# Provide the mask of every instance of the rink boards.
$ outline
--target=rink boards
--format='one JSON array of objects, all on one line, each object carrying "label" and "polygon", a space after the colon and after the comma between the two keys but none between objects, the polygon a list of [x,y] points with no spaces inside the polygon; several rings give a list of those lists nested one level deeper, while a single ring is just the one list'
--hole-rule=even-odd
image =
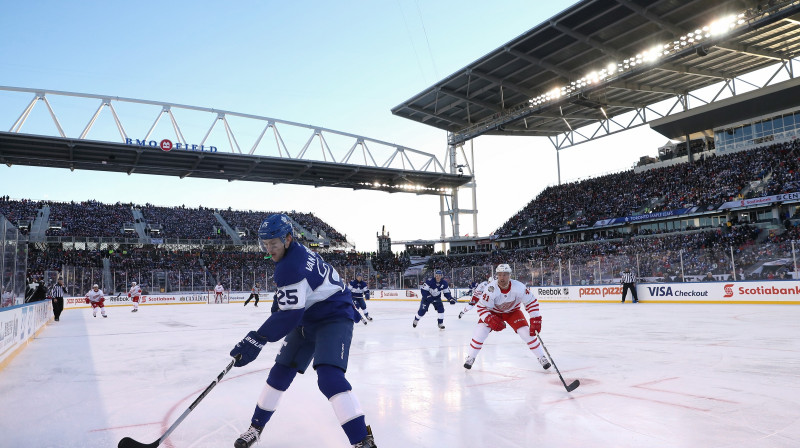
[{"label": "rink boards", "polygon": [[53,318],[52,301],[46,300],[37,302],[0,309],[0,370],[32,339],[43,326]]},{"label": "rink boards", "polygon": [[[701,283],[642,283],[636,285],[639,301],[653,303],[683,303],[800,304],[800,281],[784,281],[705,282]],[[612,303],[621,301],[622,287],[618,284],[596,285],[537,286],[530,288],[540,302]],[[140,305],[208,304],[208,295],[204,293],[148,294],[140,299]],[[371,300],[384,301],[419,301],[421,297],[418,289],[387,289],[371,291]],[[132,306],[132,300],[125,296],[108,296],[105,302],[105,306]],[[65,309],[89,308],[83,297],[67,297],[65,301]],[[229,303],[244,303],[250,292],[234,292],[230,293]],[[452,294],[461,302],[468,302],[467,289],[453,289]],[[261,294],[261,302],[272,302],[272,293]]]}]

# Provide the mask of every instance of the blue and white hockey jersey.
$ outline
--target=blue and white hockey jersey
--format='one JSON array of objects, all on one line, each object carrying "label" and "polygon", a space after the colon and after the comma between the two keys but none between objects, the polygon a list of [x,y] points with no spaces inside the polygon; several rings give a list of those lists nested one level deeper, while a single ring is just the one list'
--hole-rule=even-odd
[{"label": "blue and white hockey jersey", "polygon": [[479,283],[477,282],[472,282],[469,286],[469,287],[468,291],[463,295],[466,296],[471,296],[473,295],[476,288],[478,287]]},{"label": "blue and white hockey jersey", "polygon": [[348,286],[354,299],[358,299],[362,298],[369,299],[370,297],[370,292],[367,283],[364,281],[359,281],[355,279],[350,282]]},{"label": "blue and white hockey jersey", "polygon": [[443,294],[446,299],[451,300],[452,296],[449,287],[449,285],[446,280],[442,279],[441,282],[436,282],[435,278],[428,278],[421,286],[420,288],[423,300],[432,298],[435,299],[439,298],[440,299]]},{"label": "blue and white hockey jersey", "polygon": [[272,314],[257,332],[261,335],[267,337],[268,341],[273,342],[283,338],[295,327],[311,325],[326,320],[341,318],[354,319],[354,311],[351,294],[336,270],[319,255],[295,241],[292,242],[283,258],[276,263],[274,278],[277,288],[275,298],[280,311]]}]

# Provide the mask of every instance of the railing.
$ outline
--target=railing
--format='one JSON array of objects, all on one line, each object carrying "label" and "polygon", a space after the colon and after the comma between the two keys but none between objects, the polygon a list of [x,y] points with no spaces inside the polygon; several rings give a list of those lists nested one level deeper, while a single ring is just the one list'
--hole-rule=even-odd
[{"label": "railing", "polygon": [[[656,282],[695,282],[769,279],[774,280],[799,279],[797,265],[797,246],[794,240],[779,243],[747,244],[739,247],[724,246],[702,249],[685,249],[654,252],[632,252],[620,255],[573,257],[542,257],[521,261],[507,260],[513,269],[512,277],[530,286],[618,284],[621,271],[630,267],[641,281]],[[221,281],[226,290],[247,291],[258,282],[262,290],[274,291],[274,264],[266,262],[262,266],[231,269],[205,270],[201,268],[183,270],[145,269],[120,269],[112,267],[111,284],[104,284],[102,268],[65,266],[59,271],[46,271],[45,282],[52,285],[59,276],[63,277],[69,294],[81,296],[96,282],[108,294],[126,293],[132,281],[136,281],[148,294],[196,291],[205,292],[214,288],[215,281]],[[423,281],[434,273],[429,269],[414,275],[404,275],[403,271],[374,271],[363,265],[344,265],[334,262],[333,265],[346,282],[353,280],[357,273],[361,273],[371,289],[417,289]],[[493,264],[487,263],[443,269],[445,278],[453,289],[469,288],[470,283],[483,281],[493,274]],[[538,251],[522,252],[524,257],[537,256]],[[449,257],[450,264],[459,257]],[[520,253],[507,255],[520,257]]]}]

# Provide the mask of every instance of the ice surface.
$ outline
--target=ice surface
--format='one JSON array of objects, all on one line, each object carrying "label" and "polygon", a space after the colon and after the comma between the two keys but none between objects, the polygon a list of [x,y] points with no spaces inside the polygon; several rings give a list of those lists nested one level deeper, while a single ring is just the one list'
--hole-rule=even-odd
[{"label": "ice surface", "polygon": [[[348,378],[360,400],[379,447],[799,447],[800,438],[800,307],[788,305],[586,304],[542,303],[544,341],[567,382],[580,378],[581,387],[567,394],[553,369],[545,373],[511,330],[490,334],[472,370],[461,367],[477,317],[474,310],[460,320],[456,316],[464,305],[446,306],[446,331],[437,330],[433,309],[414,330],[411,324],[417,306],[416,302],[367,302],[374,322],[355,326]],[[142,306],[137,314],[124,307],[108,307],[109,319],[93,318],[89,310],[65,310],[60,322],[53,322],[0,373],[0,447],[114,447],[125,435],[146,443],[154,442],[229,362],[228,352],[249,330],[258,328],[268,314],[268,302],[258,308],[229,305]],[[162,445],[169,447],[231,447],[238,434],[247,428],[256,401],[280,345],[270,343],[254,363],[234,370],[211,392]],[[298,376],[266,428],[259,447],[345,447],[349,444],[324,396],[318,390],[314,372]]]}]

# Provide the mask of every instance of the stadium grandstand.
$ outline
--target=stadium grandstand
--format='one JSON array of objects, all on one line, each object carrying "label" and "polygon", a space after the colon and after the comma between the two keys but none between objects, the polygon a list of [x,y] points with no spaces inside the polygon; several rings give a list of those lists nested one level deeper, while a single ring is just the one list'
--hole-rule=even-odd
[{"label": "stadium grandstand", "polygon": [[[442,269],[453,286],[460,289],[489,275],[494,264],[511,262],[516,277],[530,286],[617,284],[623,267],[633,267],[639,277],[649,282],[702,282],[764,279],[797,280],[797,241],[800,228],[800,111],[793,68],[800,45],[800,2],[688,1],[677,7],[672,1],[583,0],[394,108],[394,114],[448,131],[451,152],[480,134],[549,137],[557,153],[574,145],[646,124],[670,139],[657,158],[646,156],[630,170],[562,184],[548,186],[492,233],[482,237],[403,242],[405,251],[356,252],[346,239],[346,229],[335,229],[313,213],[287,212],[298,235],[349,280],[361,271],[372,288],[415,288],[434,269]],[[256,281],[271,287],[272,266],[257,249],[256,232],[263,217],[274,212],[144,204],[106,204],[91,200],[69,203],[3,197],[0,202],[6,236],[24,247],[24,269],[29,279],[40,278],[49,284],[62,275],[73,294],[81,294],[96,282],[106,291],[119,292],[133,279],[147,290],[166,292],[207,290],[220,280],[233,290],[246,291]],[[768,80],[759,85],[745,76],[766,69]],[[701,89],[711,89],[713,98],[701,99]],[[444,242],[447,250],[433,249]]]}]

